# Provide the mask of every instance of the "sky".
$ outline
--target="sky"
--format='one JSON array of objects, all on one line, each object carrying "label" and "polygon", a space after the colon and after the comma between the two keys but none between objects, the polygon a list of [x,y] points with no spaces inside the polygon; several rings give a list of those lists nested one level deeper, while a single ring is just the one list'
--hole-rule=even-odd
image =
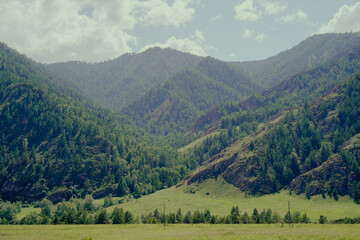
[{"label": "sky", "polygon": [[39,62],[48,63],[76,60],[90,62],[104,61],[118,57],[125,53],[138,53],[155,46],[168,47],[202,56],[211,56],[224,61],[244,61],[264,59],[294,46],[314,34],[334,32],[360,32],[360,2],[351,0],[304,0],[300,1],[290,0],[130,0],[0,0],[0,41]]}]

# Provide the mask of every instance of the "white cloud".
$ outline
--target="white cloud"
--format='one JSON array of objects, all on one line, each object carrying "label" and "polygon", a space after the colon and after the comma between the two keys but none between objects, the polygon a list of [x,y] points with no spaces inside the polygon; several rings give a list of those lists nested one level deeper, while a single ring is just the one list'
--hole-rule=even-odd
[{"label": "white cloud", "polygon": [[322,25],[319,31],[320,33],[335,32],[351,32],[351,31],[355,32],[360,31],[360,3],[356,3],[356,4],[352,6],[344,5],[341,7],[335,15],[333,19],[332,19],[326,24]]},{"label": "white cloud", "polygon": [[207,55],[205,51],[205,49],[214,49],[214,47],[210,46],[205,46],[204,43],[205,39],[202,32],[198,31],[197,30],[194,34],[186,38],[177,38],[173,36],[168,39],[165,43],[161,43],[159,42],[154,44],[150,44],[144,47],[141,51],[144,51],[149,48],[157,46],[157,47],[166,48],[170,48],[185,52],[187,52],[200,56],[205,56]]},{"label": "white cloud", "polygon": [[257,21],[261,19],[263,15],[268,16],[277,14],[280,12],[284,11],[287,7],[286,5],[280,4],[282,3],[276,1],[258,0],[257,1],[253,0],[245,0],[245,1],[238,5],[234,7],[235,13],[235,19],[242,21],[249,21],[253,22]]},{"label": "white cloud", "polygon": [[218,15],[210,19],[210,22],[213,22],[219,20],[221,17],[221,15]]},{"label": "white cloud", "polygon": [[287,7],[286,5],[283,5],[279,2],[261,1],[260,2],[264,8],[266,14],[269,15],[274,15],[288,8]]},{"label": "white cloud", "polygon": [[242,32],[243,33],[241,33],[243,38],[245,39],[252,38],[253,34],[253,31],[250,30],[245,28]]},{"label": "white cloud", "polygon": [[[132,52],[132,46],[136,45],[137,39],[131,32],[135,26],[140,24],[173,26],[178,27],[192,20],[196,10],[189,7],[190,1],[175,0],[171,6],[164,0],[151,0],[147,1],[135,0],[107,0],[103,1],[93,0],[25,0],[1,0],[0,15],[0,40],[5,43],[34,59],[41,62],[51,62],[72,60],[93,61],[99,61],[114,58],[126,52]],[[91,14],[83,14],[84,8],[91,9]]]},{"label": "white cloud", "polygon": [[164,0],[150,0],[148,1],[140,1],[135,4],[140,10],[142,16],[140,16],[141,22],[147,25],[160,25],[173,26],[177,27],[182,25],[192,20],[195,14],[195,9],[188,7],[192,0],[175,0],[173,4],[171,5],[168,4],[168,1]]},{"label": "white cloud", "polygon": [[301,21],[305,20],[307,18],[307,14],[302,10],[300,9],[299,8],[295,14],[289,14],[281,17],[276,20],[276,22],[284,22],[288,23],[293,22],[296,20]]},{"label": "white cloud", "polygon": [[265,35],[263,34],[258,34],[254,39],[255,41],[260,42],[261,42],[265,39]]},{"label": "white cloud", "polygon": [[235,18],[238,20],[245,21],[249,21],[254,22],[261,18],[261,13],[254,5],[253,0],[245,0],[244,2],[236,6],[235,7]]},{"label": "white cloud", "polygon": [[241,33],[242,37],[245,39],[249,39],[253,40],[257,42],[263,42],[263,40],[264,40],[266,36],[263,34],[258,34],[254,36],[254,31],[250,30],[246,28],[245,27]]},{"label": "white cloud", "polygon": [[201,42],[205,41],[205,39],[203,34],[204,33],[200,31],[196,31],[195,34],[195,36],[193,38],[200,40]]}]

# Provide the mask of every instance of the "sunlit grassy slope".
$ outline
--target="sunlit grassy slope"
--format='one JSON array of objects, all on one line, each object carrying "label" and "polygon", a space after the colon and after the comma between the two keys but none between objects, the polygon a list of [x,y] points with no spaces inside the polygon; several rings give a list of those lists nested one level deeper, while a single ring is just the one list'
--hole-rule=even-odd
[{"label": "sunlit grassy slope", "polygon": [[213,132],[209,134],[199,138],[187,145],[177,150],[181,153],[187,153],[192,149],[193,149],[197,146],[201,145],[205,139],[206,140],[209,137],[215,136],[220,133],[218,132]]},{"label": "sunlit grassy slope", "polygon": [[[327,196],[324,200],[321,195],[317,196],[313,196],[310,200],[306,199],[305,195],[291,195],[286,190],[279,193],[261,196],[260,197],[248,196],[236,188],[219,177],[217,181],[210,179],[202,183],[188,186],[184,185],[177,188],[175,186],[171,188],[159,191],[153,194],[141,197],[140,199],[130,200],[118,206],[130,211],[139,216],[143,213],[148,213],[157,208],[162,212],[165,201],[166,212],[175,212],[178,208],[182,208],[183,214],[187,211],[210,209],[211,213],[224,216],[229,214],[232,206],[238,206],[243,214],[246,211],[250,215],[255,207],[260,211],[268,208],[278,212],[282,217],[287,212],[288,206],[288,201],[290,201],[291,207],[291,211],[298,211],[302,213],[307,213],[312,221],[317,221],[320,215],[324,215],[329,219],[337,219],[347,217],[360,217],[360,205],[355,204],[349,197],[340,197],[338,201]],[[110,211],[116,206],[108,209]]]}]

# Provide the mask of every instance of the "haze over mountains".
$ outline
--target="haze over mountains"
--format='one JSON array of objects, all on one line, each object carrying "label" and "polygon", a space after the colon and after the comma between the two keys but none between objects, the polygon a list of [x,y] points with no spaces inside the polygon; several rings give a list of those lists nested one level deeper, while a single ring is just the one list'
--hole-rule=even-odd
[{"label": "haze over mountains", "polygon": [[191,54],[184,53],[170,49],[150,48],[144,52],[137,54],[125,54],[116,59],[94,64],[90,64],[83,62],[74,62],[60,63],[45,65],[45,68],[52,72],[62,81],[75,87],[81,91],[86,95],[96,100],[99,104],[114,110],[119,110],[131,103],[144,94],[151,88],[163,83],[168,76],[185,67],[193,66],[199,62],[201,58]]},{"label": "haze over mountains", "polygon": [[335,56],[353,46],[359,39],[358,33],[348,33],[342,34],[330,33],[328,34],[323,34],[315,35],[303,41],[299,44],[288,50],[271,57],[264,60],[245,62],[234,62],[233,65],[245,71],[252,76],[252,79],[259,84],[266,87],[271,87],[292,76],[297,73],[311,69],[334,58]]},{"label": "haze over mountains", "polygon": [[[331,194],[351,195],[356,201],[360,199],[360,152],[359,148],[360,118],[359,101],[360,33],[314,35],[291,49],[263,61],[228,63],[209,57],[201,57],[168,49],[152,48],[138,54],[127,54],[113,60],[95,64],[72,62],[40,65],[2,44],[0,51],[0,79],[1,153],[0,194],[3,199],[30,201],[47,197],[54,201],[89,194],[99,197],[111,194],[120,196],[131,194],[136,197],[169,187],[183,180],[189,184],[208,178],[215,178],[220,175],[230,183],[251,194],[267,194],[286,188],[297,193],[318,194],[326,191]],[[181,147],[187,150],[177,151]]]}]

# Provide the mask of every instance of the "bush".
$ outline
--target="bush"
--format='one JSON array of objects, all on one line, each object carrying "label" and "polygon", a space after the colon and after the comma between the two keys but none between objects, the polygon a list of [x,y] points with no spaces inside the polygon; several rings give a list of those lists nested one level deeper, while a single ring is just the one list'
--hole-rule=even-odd
[{"label": "bush", "polygon": [[320,215],[320,217],[318,221],[319,221],[319,224],[323,224],[328,223],[328,221],[326,217],[322,215]]},{"label": "bush", "polygon": [[0,203],[0,218],[2,221],[0,222],[1,224],[5,224],[14,223],[15,219],[15,215],[20,212],[20,207],[16,205],[9,202],[2,202],[4,203]]}]

